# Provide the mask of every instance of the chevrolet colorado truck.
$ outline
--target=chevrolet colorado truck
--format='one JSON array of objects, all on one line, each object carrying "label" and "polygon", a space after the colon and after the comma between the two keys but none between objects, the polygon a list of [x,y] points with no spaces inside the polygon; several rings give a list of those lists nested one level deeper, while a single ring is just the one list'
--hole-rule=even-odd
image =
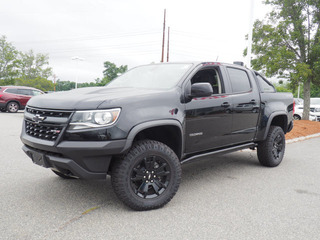
[{"label": "chevrolet colorado truck", "polygon": [[177,192],[181,179],[181,165],[194,160],[248,148],[257,149],[258,160],[263,166],[274,167],[281,163],[285,150],[285,134],[293,128],[293,97],[291,93],[277,93],[273,85],[260,74],[239,65],[214,62],[195,62],[193,63],[170,63],[152,64],[133,68],[103,87],[82,88],[69,91],[37,96],[30,100],[25,110],[21,138],[24,152],[30,157],[35,164],[51,169],[54,173],[63,178],[105,179],[110,173],[112,186],[118,198],[131,208],[137,210],[147,210],[160,208],[170,201]]}]

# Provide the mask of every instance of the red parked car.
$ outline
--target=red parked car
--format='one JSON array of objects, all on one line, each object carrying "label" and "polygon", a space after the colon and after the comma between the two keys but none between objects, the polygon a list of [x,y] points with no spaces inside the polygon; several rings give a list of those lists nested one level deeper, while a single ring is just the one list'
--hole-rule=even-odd
[{"label": "red parked car", "polygon": [[37,89],[29,87],[19,86],[0,86],[0,108],[1,112],[3,112],[7,111],[13,113],[17,112],[19,110],[23,110],[25,107],[29,99],[34,96],[38,95],[43,94],[43,92]]}]

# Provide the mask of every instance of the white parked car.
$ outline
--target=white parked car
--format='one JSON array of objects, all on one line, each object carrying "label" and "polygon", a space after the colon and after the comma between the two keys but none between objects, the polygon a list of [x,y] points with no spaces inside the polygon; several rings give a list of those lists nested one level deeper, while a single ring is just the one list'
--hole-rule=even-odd
[{"label": "white parked car", "polygon": [[[302,119],[303,109],[303,105],[296,105],[295,108],[293,119],[296,120],[300,120]],[[313,116],[311,111],[310,110],[309,119],[311,121],[316,121],[316,117],[314,115]]]},{"label": "white parked car", "polygon": [[312,105],[310,108],[310,116],[311,116],[316,119],[313,121],[320,121],[320,105]]},{"label": "white parked car", "polygon": [[[314,121],[320,121],[320,98],[310,98],[310,109],[309,120]],[[295,112],[293,118],[296,120],[301,120],[302,118],[303,109],[303,105],[295,105]]]}]

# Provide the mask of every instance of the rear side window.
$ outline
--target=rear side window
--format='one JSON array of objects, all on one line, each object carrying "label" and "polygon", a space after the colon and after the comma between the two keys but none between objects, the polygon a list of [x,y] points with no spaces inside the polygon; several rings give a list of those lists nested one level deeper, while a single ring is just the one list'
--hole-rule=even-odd
[{"label": "rear side window", "polygon": [[18,93],[18,89],[14,88],[8,88],[4,91],[7,93],[11,93],[16,94]]},{"label": "rear side window", "polygon": [[31,90],[27,89],[18,89],[18,94],[25,95],[29,96],[33,94],[32,93]]},{"label": "rear side window", "polygon": [[257,74],[256,76],[257,76],[258,81],[260,88],[261,92],[267,93],[276,92],[272,84],[267,81],[261,76]]},{"label": "rear side window", "polygon": [[246,71],[240,69],[232,68],[228,67],[227,70],[231,81],[232,89],[233,93],[246,92],[250,91],[251,90],[251,86],[249,78]]},{"label": "rear side window", "polygon": [[39,91],[35,90],[31,90],[32,92],[33,97],[34,96],[40,95],[43,94]]}]

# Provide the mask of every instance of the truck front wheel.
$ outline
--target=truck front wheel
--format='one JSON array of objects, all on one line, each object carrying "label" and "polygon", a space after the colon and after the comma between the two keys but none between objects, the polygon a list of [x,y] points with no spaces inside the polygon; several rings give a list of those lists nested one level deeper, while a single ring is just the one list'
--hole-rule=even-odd
[{"label": "truck front wheel", "polygon": [[119,160],[115,160],[111,174],[112,178],[112,185],[115,192],[119,199],[132,209],[137,210],[147,210],[160,208],[170,201],[178,190],[181,178],[181,165],[177,156],[168,146],[160,142],[149,140],[142,140],[144,141],[137,142],[125,156]]},{"label": "truck front wheel", "polygon": [[266,140],[265,140],[258,145],[257,152],[258,158],[261,165],[269,167],[274,167],[278,166],[281,162],[283,158],[285,150],[285,136],[282,128],[278,126],[271,126],[268,134]]}]

